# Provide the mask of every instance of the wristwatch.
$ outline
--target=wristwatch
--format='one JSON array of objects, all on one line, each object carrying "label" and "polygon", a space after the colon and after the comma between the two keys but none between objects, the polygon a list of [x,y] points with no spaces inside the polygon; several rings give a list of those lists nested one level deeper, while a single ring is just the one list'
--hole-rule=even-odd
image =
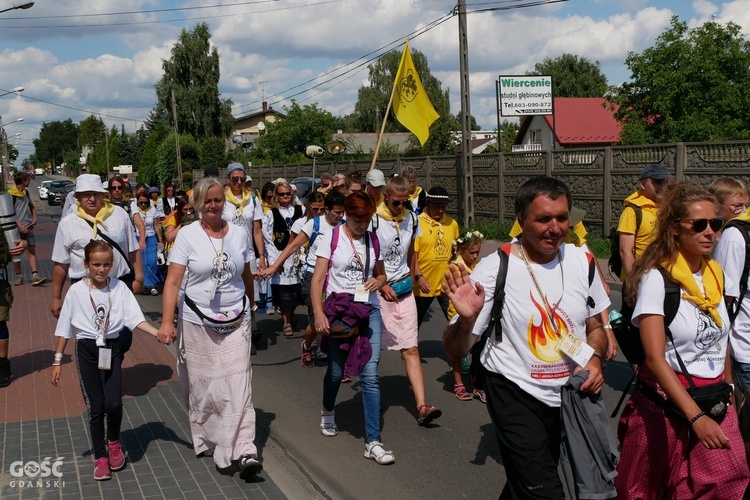
[{"label": "wristwatch", "polygon": [[423,274],[416,274],[415,277],[416,280],[419,281],[419,279],[423,277]]}]

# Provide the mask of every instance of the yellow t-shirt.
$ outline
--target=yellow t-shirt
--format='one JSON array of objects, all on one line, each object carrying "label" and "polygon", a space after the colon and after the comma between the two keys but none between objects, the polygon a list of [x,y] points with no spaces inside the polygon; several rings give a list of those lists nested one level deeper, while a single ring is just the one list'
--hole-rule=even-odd
[{"label": "yellow t-shirt", "polygon": [[[658,205],[652,200],[648,198],[639,191],[630,196],[624,201],[625,207],[620,217],[617,229],[618,233],[635,234],[635,242],[634,249],[636,260],[640,257],[648,246],[654,240],[654,228],[656,223],[658,211]],[[628,208],[628,205],[634,205],[640,207],[642,212],[641,221],[636,233],[636,217],[635,212],[632,208]]]},{"label": "yellow t-shirt", "polygon": [[434,220],[427,213],[423,213],[418,216],[421,231],[421,235],[414,240],[414,247],[418,255],[418,261],[421,274],[429,281],[430,289],[429,294],[423,294],[418,286],[414,286],[414,295],[419,296],[439,296],[442,292],[441,284],[444,278],[444,274],[452,256],[452,241],[460,236],[457,222],[445,214],[439,222]]},{"label": "yellow t-shirt", "polygon": [[[463,264],[466,268],[468,274],[470,275],[476,266],[480,259],[476,259],[472,266],[467,266],[462,257],[459,254],[454,261],[449,264],[449,267],[453,266],[457,267],[458,264]],[[451,320],[457,313],[453,304],[450,300],[448,310],[448,321],[450,322]]]},{"label": "yellow t-shirt", "polygon": [[[573,227],[569,229],[565,239],[565,243],[571,243],[578,247],[583,246],[586,242],[587,231],[582,222],[578,222]],[[513,226],[510,231],[509,236],[512,238],[517,238],[522,232],[522,228],[516,219]]]}]

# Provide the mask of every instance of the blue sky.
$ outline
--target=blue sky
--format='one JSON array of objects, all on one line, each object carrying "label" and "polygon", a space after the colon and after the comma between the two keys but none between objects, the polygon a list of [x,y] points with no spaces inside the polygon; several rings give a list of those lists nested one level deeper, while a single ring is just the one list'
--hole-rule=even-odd
[{"label": "blue sky", "polygon": [[[367,83],[367,68],[351,69],[367,54],[382,47],[397,47],[406,35],[446,16],[456,3],[448,0],[95,0],[38,0],[31,9],[0,14],[0,52],[6,68],[0,75],[0,88],[8,90],[20,85],[27,88],[21,96],[0,97],[0,113],[5,123],[24,116],[25,121],[7,128],[9,135],[22,132],[19,147],[22,157],[34,152],[31,143],[43,121],[84,118],[91,112],[103,114],[106,122],[132,130],[146,117],[155,100],[153,85],[161,77],[161,59],[167,57],[181,28],[191,28],[202,18],[212,27],[213,41],[221,55],[221,95],[234,99],[236,116],[257,110],[263,98],[280,110],[294,93],[301,104],[314,103],[338,116],[352,112],[358,88]],[[496,128],[494,82],[500,74],[518,74],[533,69],[535,62],[567,52],[599,61],[611,84],[619,84],[630,76],[624,63],[629,51],[639,52],[652,45],[674,14],[694,26],[714,16],[719,22],[735,21],[750,37],[750,0],[572,0],[539,7],[469,14],[468,27],[472,113],[484,128]],[[410,45],[426,54],[434,75],[451,91],[452,112],[459,111],[457,19],[449,16],[442,24],[414,38]],[[506,0],[468,0],[468,11],[519,3]],[[151,10],[213,6],[169,12],[146,12]],[[75,110],[31,100],[40,98]],[[9,0],[0,0],[0,8],[12,5]],[[101,14],[131,12],[107,17]]]}]

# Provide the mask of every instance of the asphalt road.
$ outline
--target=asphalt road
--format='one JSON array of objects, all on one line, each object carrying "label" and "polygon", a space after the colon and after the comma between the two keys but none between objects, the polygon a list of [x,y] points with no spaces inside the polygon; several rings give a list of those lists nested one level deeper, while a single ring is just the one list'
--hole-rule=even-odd
[{"label": "asphalt road", "polygon": [[[256,407],[259,445],[262,454],[272,453],[311,498],[456,498],[497,499],[506,479],[493,428],[485,406],[477,400],[463,402],[452,397],[452,382],[446,357],[442,351],[441,338],[445,321],[436,303],[431,316],[421,329],[419,347],[423,362],[427,401],[442,409],[443,415],[429,427],[419,427],[416,422],[416,408],[400,355],[396,352],[383,351],[380,365],[382,420],[382,438],[386,448],[393,450],[397,462],[392,466],[380,466],[364,457],[364,432],[360,384],[355,377],[353,383],[340,386],[335,415],[340,434],[333,438],[323,437],[319,431],[319,423],[325,362],[319,361],[313,370],[302,367],[299,359],[302,333],[297,331],[291,339],[281,336],[281,321],[278,316],[258,315],[258,325],[264,335],[253,362],[253,399]],[[609,412],[613,409],[631,374],[630,368],[621,356],[606,370],[604,396]],[[140,296],[139,300],[147,317],[158,324],[161,314],[161,297]],[[39,211],[59,220],[60,205],[49,207],[45,201],[39,201]],[[37,197],[39,181],[52,177],[38,177],[31,183],[32,195]],[[306,321],[305,308],[299,307],[296,314],[301,325]],[[497,243],[487,243],[483,249],[484,256],[495,250]],[[612,302],[619,308],[619,292],[612,291]],[[617,419],[610,419],[614,433]]]}]

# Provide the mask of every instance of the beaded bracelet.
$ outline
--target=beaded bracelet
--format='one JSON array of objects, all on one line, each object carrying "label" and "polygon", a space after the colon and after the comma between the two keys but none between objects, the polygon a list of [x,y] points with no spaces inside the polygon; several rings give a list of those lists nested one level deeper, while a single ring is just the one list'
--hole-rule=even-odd
[{"label": "beaded bracelet", "polygon": [[691,426],[699,419],[704,416],[705,416],[705,412],[703,410],[696,415],[689,421],[689,425]]}]

